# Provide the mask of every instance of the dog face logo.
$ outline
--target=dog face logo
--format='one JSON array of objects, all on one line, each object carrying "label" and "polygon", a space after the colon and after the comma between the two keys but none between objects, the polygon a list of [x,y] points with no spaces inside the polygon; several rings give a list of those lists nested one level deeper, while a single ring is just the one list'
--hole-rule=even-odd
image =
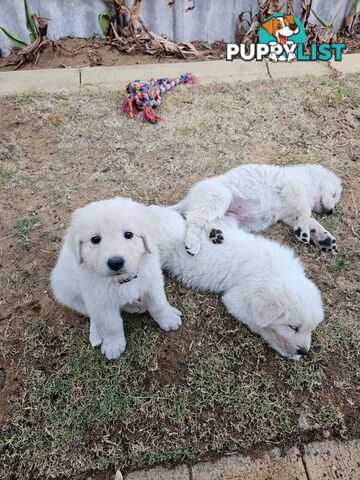
[{"label": "dog face logo", "polygon": [[329,61],[332,57],[336,61],[341,61],[343,52],[346,48],[346,43],[325,43],[307,42],[307,38],[305,29],[299,18],[294,15],[282,12],[270,15],[260,26],[258,32],[258,41],[251,43],[243,42],[238,44],[234,43],[227,43],[226,48],[226,60],[231,61],[237,57],[245,61],[250,61],[252,60],[261,61],[267,58],[274,62],[291,62],[296,59],[298,61]]},{"label": "dog face logo", "polygon": [[262,28],[263,28],[271,35],[276,37],[278,42],[282,45],[286,42],[288,38],[299,32],[299,28],[294,20],[294,16],[290,15],[285,15],[282,17],[274,17],[262,24]]},{"label": "dog face logo", "polygon": [[285,61],[292,62],[296,57],[296,48],[299,43],[305,43],[306,39],[305,29],[299,19],[295,16],[281,13],[270,16],[262,25],[259,31],[259,42],[268,44],[270,47],[270,53],[268,58],[274,62],[281,61]]}]

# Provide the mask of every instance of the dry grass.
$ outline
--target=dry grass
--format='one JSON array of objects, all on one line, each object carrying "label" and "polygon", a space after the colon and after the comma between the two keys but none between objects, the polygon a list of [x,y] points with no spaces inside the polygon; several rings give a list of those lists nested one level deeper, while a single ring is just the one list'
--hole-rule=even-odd
[{"label": "dry grass", "polygon": [[[357,203],[359,199],[359,76],[346,79],[328,77],[258,83],[233,86],[181,87],[167,95],[161,108],[164,122],[155,127],[125,118],[118,110],[120,94],[92,89],[71,95],[13,97],[0,101],[0,188],[1,216],[0,245],[1,291],[0,344],[0,412],[2,423],[0,438],[1,479],[69,477],[86,478],[92,470],[135,467],[192,459],[223,452],[282,445],[321,436],[326,429],[334,436],[348,437],[359,435],[359,422],[356,410],[360,372],[359,351],[359,239]],[[126,318],[128,348],[119,361],[109,362],[88,344],[87,320],[55,304],[49,292],[48,275],[55,260],[71,210],[92,200],[123,194],[147,203],[169,203],[178,201],[192,182],[244,162],[280,163],[318,162],[336,171],[343,178],[344,194],[336,216],[322,221],[338,239],[339,256],[320,254],[316,249],[298,244],[285,226],[277,225],[267,234],[292,246],[301,257],[308,272],[323,292],[326,308],[326,321],[316,330],[312,352],[306,360],[294,364],[283,359],[226,314],[216,297],[191,291],[169,279],[165,285],[171,302],[184,312],[182,329],[178,333],[163,334],[146,315]],[[313,429],[305,434],[297,424],[303,415]]]}]

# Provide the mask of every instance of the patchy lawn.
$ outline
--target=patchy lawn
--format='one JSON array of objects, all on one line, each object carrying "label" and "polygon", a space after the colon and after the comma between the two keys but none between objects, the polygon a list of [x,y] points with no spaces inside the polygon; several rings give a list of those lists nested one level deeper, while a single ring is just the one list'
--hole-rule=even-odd
[{"label": "patchy lawn", "polygon": [[[0,100],[0,204],[0,282],[0,392],[0,478],[87,478],[92,471],[124,469],[195,459],[231,451],[267,448],[276,444],[284,447],[313,438],[331,437],[352,438],[360,435],[358,410],[360,366],[359,291],[359,226],[358,222],[359,174],[360,76],[344,79],[333,77],[281,80],[250,84],[180,87],[166,95],[161,111],[164,121],[156,127],[123,117],[118,108],[122,93],[90,89],[70,95],[12,97]],[[298,243],[287,227],[278,224],[266,234],[293,247],[301,257],[311,278],[319,285],[325,299],[326,321],[317,329],[310,356],[296,363],[283,359],[224,311],[216,296],[194,292],[167,278],[166,289],[170,302],[183,310],[182,330],[170,334],[162,332],[147,315],[126,317],[127,351],[118,361],[110,362],[88,343],[88,320],[54,303],[47,279],[55,260],[71,210],[92,200],[126,194],[142,202],[170,204],[179,200],[191,183],[245,162],[280,163],[318,162],[334,170],[343,179],[344,193],[335,216],[320,220],[337,237],[340,253],[335,256]]]}]

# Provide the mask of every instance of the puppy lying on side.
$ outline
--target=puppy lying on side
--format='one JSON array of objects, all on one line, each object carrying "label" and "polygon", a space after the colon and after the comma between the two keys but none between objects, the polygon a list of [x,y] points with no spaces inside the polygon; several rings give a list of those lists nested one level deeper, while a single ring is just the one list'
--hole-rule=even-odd
[{"label": "puppy lying on side", "polygon": [[201,231],[205,226],[212,243],[222,243],[224,239],[222,234],[212,222],[226,216],[232,219],[241,229],[248,231],[263,231],[280,220],[292,227],[298,240],[304,243],[312,242],[324,251],[336,250],[336,240],[324,227],[312,217],[312,211],[322,214],[332,215],[341,193],[341,182],[336,175],[322,166],[309,164],[283,167],[271,165],[250,164],[237,167],[221,175],[201,181],[194,185],[185,199],[173,207],[186,216],[185,248],[191,256],[198,254],[201,246]]},{"label": "puppy lying on side", "polygon": [[293,359],[298,359],[309,351],[311,340],[311,333],[324,318],[321,296],[317,287],[306,277],[302,266],[291,250],[263,237],[253,235],[226,225],[226,220],[219,222],[227,242],[220,248],[207,241],[204,231],[200,233],[202,247],[199,254],[192,259],[183,249],[183,241],[185,230],[185,222],[181,215],[169,208],[153,206],[148,208],[157,226],[157,243],[163,268],[188,287],[222,294],[222,300],[230,314],[248,326],[250,330],[259,335],[271,346],[283,356]]},{"label": "puppy lying on side", "polygon": [[[74,212],[56,265],[51,274],[51,285],[55,298],[62,304],[82,314],[90,317],[90,342],[92,346],[101,346],[101,351],[109,359],[116,359],[124,350],[126,345],[121,314],[121,310],[137,313],[147,310],[164,331],[175,330],[181,326],[181,313],[167,302],[164,290],[163,278],[156,246],[151,233],[155,228],[147,216],[145,206],[124,198],[115,198],[92,203]],[[143,303],[137,302],[140,297]]]}]

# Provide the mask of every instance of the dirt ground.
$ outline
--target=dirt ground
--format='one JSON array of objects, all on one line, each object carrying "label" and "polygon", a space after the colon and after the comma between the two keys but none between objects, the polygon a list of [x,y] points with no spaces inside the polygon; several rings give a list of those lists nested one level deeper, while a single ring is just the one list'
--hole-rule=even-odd
[{"label": "dirt ground", "polygon": [[[120,51],[114,47],[107,44],[105,40],[97,37],[88,39],[76,38],[70,37],[55,41],[56,49],[50,47],[43,51],[39,58],[37,63],[33,62],[28,62],[21,66],[21,69],[67,68],[72,67],[81,67],[102,65],[106,66],[162,63],[170,63],[182,61],[201,61],[222,58],[225,54],[225,42],[215,42],[210,46],[204,42],[193,42],[198,51],[199,55],[190,55],[185,58],[181,58],[171,55],[152,55],[138,52],[130,55]],[[18,57],[14,50],[9,56],[0,58],[0,71],[7,71],[14,70],[18,61]]]},{"label": "dirt ground", "polygon": [[[102,65],[106,66],[161,63],[170,63],[182,61],[200,61],[223,58],[225,57],[226,47],[226,43],[221,41],[215,42],[210,45],[205,42],[194,41],[193,45],[197,48],[199,55],[186,56],[186,58],[180,58],[169,55],[164,55],[160,56],[141,53],[135,53],[131,55],[121,52],[112,46],[107,45],[105,40],[97,37],[88,39],[76,38],[70,37],[54,41],[57,46],[55,50],[50,47],[43,51],[39,58],[37,63],[33,62],[24,63],[20,68],[25,69],[64,68],[94,66]],[[341,36],[338,42],[344,42],[347,46],[346,53],[356,53],[360,52],[360,34],[355,34],[350,38],[346,36]],[[16,69],[19,59],[15,52],[6,57],[0,58],[0,71],[8,71]]]},{"label": "dirt ground", "polygon": [[[6,479],[103,478],[117,467],[127,470],[162,463],[189,462],[227,452],[265,449],[277,445],[283,448],[311,439],[360,437],[359,412],[360,345],[359,314],[359,178],[360,76],[342,78],[334,76],[227,85],[181,86],[165,96],[161,110],[163,121],[155,126],[125,117],[118,109],[123,93],[91,88],[72,94],[14,96],[0,100],[0,420],[0,477]],[[315,332],[311,354],[297,363],[282,358],[227,314],[216,296],[192,291],[167,278],[165,285],[169,301],[183,311],[183,326],[177,333],[163,333],[147,315],[126,317],[127,350],[119,360],[110,363],[88,343],[88,320],[54,303],[48,282],[71,211],[90,201],[122,194],[146,203],[170,204],[178,201],[193,182],[224,171],[239,164],[252,162],[282,164],[316,162],[334,170],[343,180],[343,195],[335,215],[320,220],[337,238],[339,253],[335,256],[298,243],[285,225],[275,225],[266,235],[291,246],[301,258],[310,277],[315,281],[323,293],[326,319]]]}]

